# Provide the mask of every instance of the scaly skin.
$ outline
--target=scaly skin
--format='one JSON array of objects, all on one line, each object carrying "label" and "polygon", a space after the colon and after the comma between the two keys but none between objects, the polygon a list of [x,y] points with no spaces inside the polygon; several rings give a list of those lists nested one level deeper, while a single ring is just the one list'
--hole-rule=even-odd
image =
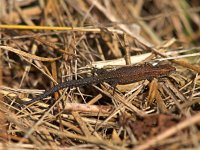
[{"label": "scaly skin", "polygon": [[90,77],[77,80],[65,81],[67,82],[60,83],[50,89],[46,91],[42,94],[35,98],[34,98],[30,101],[25,102],[24,104],[27,105],[47,97],[60,90],[61,89],[69,87],[80,87],[88,85],[97,84],[101,83],[106,82],[114,86],[118,84],[127,84],[136,82],[147,79],[148,80],[152,80],[153,78],[157,78],[161,77],[166,76],[175,71],[177,69],[169,64],[152,66],[151,64],[147,64],[135,66],[127,66],[119,68],[115,70],[105,71],[100,74],[97,76]]}]

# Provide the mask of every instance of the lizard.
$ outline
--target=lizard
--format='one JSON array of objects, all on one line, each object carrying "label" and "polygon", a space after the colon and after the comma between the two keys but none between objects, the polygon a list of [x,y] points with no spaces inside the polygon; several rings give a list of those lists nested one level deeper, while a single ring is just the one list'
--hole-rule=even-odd
[{"label": "lizard", "polygon": [[80,87],[88,85],[97,84],[105,82],[111,84],[114,88],[118,84],[128,84],[136,82],[147,79],[147,80],[151,80],[154,78],[158,78],[169,75],[171,73],[177,70],[176,69],[176,68],[168,64],[154,66],[148,63],[144,63],[146,64],[139,65],[133,66],[135,65],[130,66],[126,66],[119,68],[107,71],[106,70],[101,72],[102,73],[95,76],[89,77],[76,80],[71,80],[60,83],[56,85],[42,94],[34,98],[29,101],[24,102],[25,105],[27,105],[43,99],[49,96],[63,88]]}]

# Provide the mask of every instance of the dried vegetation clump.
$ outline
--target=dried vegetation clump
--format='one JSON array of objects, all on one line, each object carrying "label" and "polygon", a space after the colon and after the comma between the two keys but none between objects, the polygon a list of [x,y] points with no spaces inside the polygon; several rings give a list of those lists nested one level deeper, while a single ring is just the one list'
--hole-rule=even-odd
[{"label": "dried vegetation clump", "polygon": [[[200,149],[200,75],[200,46],[200,2],[196,0],[175,0],[171,1],[163,0],[84,0],[50,0],[46,1],[40,0],[15,0],[11,1],[1,0],[0,9],[0,91],[0,131],[0,148],[43,149],[131,149],[137,150],[152,149]],[[169,64],[175,67],[177,71],[166,77],[150,80],[145,80],[126,85],[118,85],[114,91],[111,84],[105,83],[77,88],[69,88],[63,89],[51,96],[30,105],[24,106],[23,102],[28,101],[59,83],[68,80],[75,80],[93,75],[93,68],[101,68],[112,69],[120,66],[134,64],[144,64],[142,63],[161,64]]]}]

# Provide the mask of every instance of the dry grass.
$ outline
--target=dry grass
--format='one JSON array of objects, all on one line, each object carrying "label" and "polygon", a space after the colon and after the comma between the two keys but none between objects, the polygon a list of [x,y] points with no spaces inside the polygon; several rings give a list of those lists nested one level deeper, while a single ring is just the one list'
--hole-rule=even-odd
[{"label": "dry grass", "polygon": [[[176,149],[199,149],[200,135],[200,58],[200,42],[200,2],[196,0],[189,1],[183,0],[145,0],[98,0],[56,0],[41,1],[37,0],[14,0],[10,1],[0,0],[0,11],[0,58],[0,115],[1,119],[0,132],[0,148],[41,149],[130,149],[138,150],[155,149],[171,150]],[[60,90],[52,96],[26,107],[22,107],[21,102],[29,100],[55,84],[69,80],[75,80],[81,77],[91,76],[92,67],[101,68],[112,68],[119,65],[139,64],[144,62],[153,63],[166,63],[176,67],[177,71],[168,77],[156,79],[152,81],[145,80],[127,85],[118,85],[113,96],[113,91],[107,83],[78,88]]]}]

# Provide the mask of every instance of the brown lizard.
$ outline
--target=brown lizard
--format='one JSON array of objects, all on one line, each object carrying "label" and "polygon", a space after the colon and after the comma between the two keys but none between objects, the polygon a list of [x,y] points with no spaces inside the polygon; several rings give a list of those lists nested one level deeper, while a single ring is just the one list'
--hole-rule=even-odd
[{"label": "brown lizard", "polygon": [[126,66],[113,70],[108,71],[104,71],[100,74],[97,76],[89,77],[77,80],[73,80],[60,83],[56,85],[42,94],[37,97],[36,97],[29,101],[23,103],[26,105],[37,101],[47,97],[60,90],[67,87],[71,88],[72,87],[80,87],[88,85],[97,84],[101,83],[106,82],[110,84],[114,87],[118,84],[127,84],[147,79],[148,80],[152,80],[153,78],[157,78],[161,77],[166,76],[175,71],[177,69],[176,68],[168,64],[162,65],[158,65],[154,66],[150,64],[144,63],[146,64],[135,66]]}]

